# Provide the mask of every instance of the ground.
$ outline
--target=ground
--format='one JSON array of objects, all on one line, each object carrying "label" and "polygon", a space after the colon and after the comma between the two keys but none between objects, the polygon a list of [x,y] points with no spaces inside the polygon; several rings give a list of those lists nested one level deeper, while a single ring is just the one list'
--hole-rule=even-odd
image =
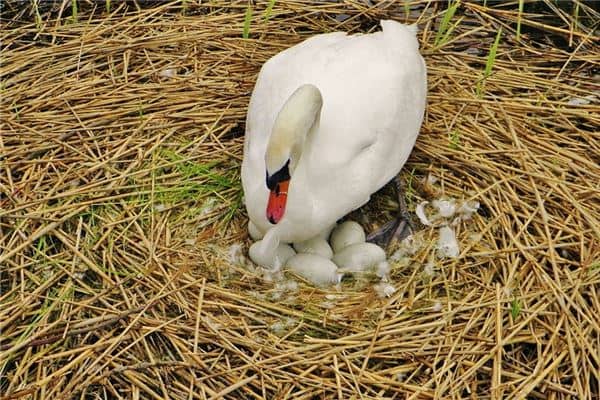
[{"label": "ground", "polygon": [[[3,2],[2,13],[0,176],[0,386],[2,398],[270,398],[600,398],[600,117],[599,38],[593,24],[600,18],[595,2],[414,2],[233,2],[107,2]],[[383,17],[418,24],[420,45],[429,70],[427,114],[416,147],[403,172],[410,212],[422,201],[443,197],[478,201],[482,207],[473,218],[456,226],[461,252],[457,259],[435,258],[436,227],[420,227],[416,237],[423,244],[411,255],[391,263],[391,283],[397,292],[381,300],[370,281],[346,280],[340,288],[318,289],[301,282],[269,282],[242,257],[249,243],[239,174],[246,107],[260,66],[272,55],[314,34],[333,31],[370,32]],[[354,216],[372,230],[396,205],[385,190]]]}]

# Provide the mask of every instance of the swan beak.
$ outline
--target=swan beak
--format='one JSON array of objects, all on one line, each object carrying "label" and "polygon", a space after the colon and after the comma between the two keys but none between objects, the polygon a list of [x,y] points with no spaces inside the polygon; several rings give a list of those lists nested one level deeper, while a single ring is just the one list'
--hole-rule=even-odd
[{"label": "swan beak", "polygon": [[272,224],[276,224],[283,218],[286,206],[289,183],[289,178],[288,180],[284,180],[276,184],[270,192],[267,208],[266,212],[267,218]]}]

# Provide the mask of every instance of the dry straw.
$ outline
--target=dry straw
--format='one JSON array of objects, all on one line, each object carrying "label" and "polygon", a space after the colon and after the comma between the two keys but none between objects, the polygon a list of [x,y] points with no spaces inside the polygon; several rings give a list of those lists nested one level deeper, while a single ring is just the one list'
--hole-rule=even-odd
[{"label": "dry straw", "polygon": [[[150,2],[5,2],[2,6],[0,190],[0,392],[5,399],[109,398],[254,399],[371,398],[600,398],[600,108],[598,13],[593,2],[442,2],[262,2],[188,1],[174,3]],[[426,119],[415,150],[402,175],[409,184],[409,205],[442,195],[476,200],[483,204],[478,215],[459,226],[460,258],[424,267],[433,251],[434,231],[429,227],[418,232],[425,244],[407,264],[392,263],[391,279],[397,290],[389,299],[380,300],[370,285],[345,281],[340,292],[264,281],[229,245],[247,242],[239,176],[246,106],[259,68],[271,55],[314,34],[332,31],[366,32],[375,30],[380,17],[416,23],[429,71],[429,100]],[[370,206],[363,212],[373,221],[384,215]],[[374,203],[385,209],[391,198],[379,195]]]}]

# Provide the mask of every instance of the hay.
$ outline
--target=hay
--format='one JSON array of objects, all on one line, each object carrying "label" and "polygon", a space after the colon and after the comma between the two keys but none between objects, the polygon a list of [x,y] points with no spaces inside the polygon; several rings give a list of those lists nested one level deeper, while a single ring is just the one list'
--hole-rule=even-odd
[{"label": "hay", "polygon": [[[253,6],[248,26],[249,39],[242,39],[247,3],[205,2],[123,4],[112,2],[78,2],[78,9],[66,2],[3,3],[0,162],[1,391],[4,398],[281,398],[600,398],[600,243],[599,38],[592,25],[600,17],[589,2],[560,7],[549,1],[535,4],[463,4],[444,22],[446,3],[324,4],[280,1],[267,13],[267,3]],[[436,235],[430,227],[418,232],[425,245],[406,263],[392,263],[392,279],[397,291],[388,299],[380,300],[370,285],[347,281],[339,292],[265,281],[236,254],[230,260],[229,245],[247,241],[239,175],[246,107],[258,69],[271,55],[315,33],[334,31],[366,32],[375,29],[379,17],[419,23],[422,47],[429,69],[429,102],[425,122],[415,150],[402,175],[409,183],[409,206],[442,195],[477,200],[483,205],[478,215],[459,226],[460,258],[428,264]],[[391,200],[380,195],[366,213],[379,219]],[[489,52],[499,27],[503,28],[493,65],[486,75]]]}]

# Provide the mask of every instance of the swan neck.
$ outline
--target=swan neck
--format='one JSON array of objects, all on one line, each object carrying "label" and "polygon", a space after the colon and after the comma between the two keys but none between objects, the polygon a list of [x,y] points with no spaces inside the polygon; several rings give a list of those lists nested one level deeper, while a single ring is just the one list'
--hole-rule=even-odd
[{"label": "swan neck", "polygon": [[306,138],[318,123],[322,104],[322,99],[320,91],[314,85],[303,85],[294,92],[285,103],[281,109],[275,121],[270,139],[267,148],[266,160],[268,172],[273,173],[283,166],[289,159],[290,163],[290,173],[294,170],[304,149]]}]

